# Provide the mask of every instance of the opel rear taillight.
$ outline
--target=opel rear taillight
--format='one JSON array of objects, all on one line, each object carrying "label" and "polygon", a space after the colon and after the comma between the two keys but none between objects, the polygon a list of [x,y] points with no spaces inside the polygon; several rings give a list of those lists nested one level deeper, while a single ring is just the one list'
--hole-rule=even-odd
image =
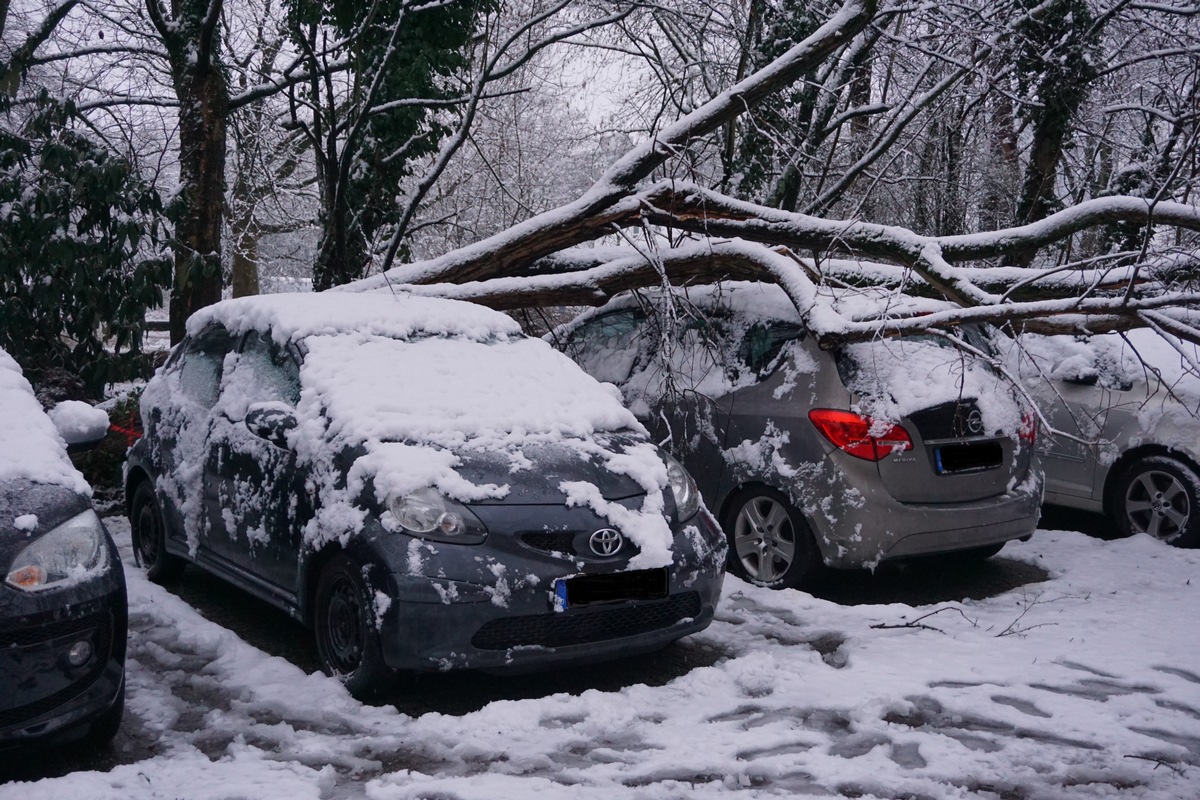
[{"label": "opel rear taillight", "polygon": [[814,409],[809,412],[809,419],[823,436],[840,449],[853,456],[876,462],[893,453],[912,449],[913,443],[910,434],[901,426],[873,420],[869,417],[852,412],[832,409]]},{"label": "opel rear taillight", "polygon": [[1038,421],[1036,416],[1030,409],[1023,409],[1021,415],[1021,420],[1018,432],[1018,437],[1020,441],[1032,446],[1036,441],[1037,435]]}]

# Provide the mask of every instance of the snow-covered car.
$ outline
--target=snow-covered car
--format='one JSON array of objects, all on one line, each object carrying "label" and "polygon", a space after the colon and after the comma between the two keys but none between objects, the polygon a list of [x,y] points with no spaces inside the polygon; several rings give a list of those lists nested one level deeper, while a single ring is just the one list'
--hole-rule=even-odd
[{"label": "snow-covered car", "polygon": [[321,664],[357,694],[371,694],[397,670],[496,669],[589,662],[656,649],[710,624],[723,580],[725,541],[684,469],[655,445],[619,398],[541,340],[525,337],[510,317],[469,303],[417,297],[338,294],[279,294],[221,302],[190,318],[186,338],[148,384],[140,401],[145,434],[129,453],[126,482],[134,549],[152,579],[167,580],[191,562],[280,607],[314,628]]},{"label": "snow-covered car", "polygon": [[0,349],[0,485],[0,650],[0,749],[86,740],[92,744],[104,744],[116,734],[123,714],[127,613],[126,586],[118,552],[91,503],[91,488],[66,455],[68,444],[79,448],[102,439],[108,427],[107,414],[79,401],[63,401],[47,417],[16,361]]},{"label": "snow-covered car", "polygon": [[1134,330],[1124,335],[1112,334],[1087,337],[1023,335],[1011,353],[1022,378],[1059,435],[1042,437],[1039,448],[1046,475],[1046,503],[1107,514],[1123,534],[1145,533],[1180,547],[1200,547],[1200,382],[1195,365],[1200,364],[1200,348],[1181,342],[1170,343],[1151,330]]},{"label": "snow-covered car", "polygon": [[631,408],[674,453],[696,479],[703,498],[720,519],[730,541],[730,569],[748,581],[774,587],[805,587],[821,576],[825,567],[858,568],[897,558],[953,552],[983,558],[997,553],[1008,540],[1027,538],[1035,528],[1042,495],[1041,474],[1034,461],[1035,416],[988,361],[969,352],[990,345],[982,329],[963,328],[967,350],[935,333],[824,349],[808,334],[795,307],[778,286],[751,282],[688,288],[685,299],[655,291],[622,296],[547,335],[594,377],[617,384]]}]

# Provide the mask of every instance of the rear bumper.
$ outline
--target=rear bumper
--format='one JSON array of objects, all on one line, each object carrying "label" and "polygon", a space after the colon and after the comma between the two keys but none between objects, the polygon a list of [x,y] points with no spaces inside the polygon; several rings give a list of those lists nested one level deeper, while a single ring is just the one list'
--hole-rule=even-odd
[{"label": "rear bumper", "polygon": [[1043,480],[1040,471],[1034,469],[1023,483],[1003,495],[971,502],[926,505],[900,503],[880,492],[869,495],[860,507],[846,509],[843,518],[835,525],[824,519],[815,518],[817,540],[826,564],[832,567],[859,568],[898,558],[952,552],[986,546],[1027,537],[1036,529],[1043,492]]}]

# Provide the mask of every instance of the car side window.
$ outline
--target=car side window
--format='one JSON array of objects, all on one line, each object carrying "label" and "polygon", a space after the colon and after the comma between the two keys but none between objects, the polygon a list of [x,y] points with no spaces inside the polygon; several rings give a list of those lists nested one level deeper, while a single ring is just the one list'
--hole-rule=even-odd
[{"label": "car side window", "polygon": [[233,340],[228,331],[222,327],[214,326],[205,330],[191,340],[181,357],[180,374],[180,383],[182,390],[187,397],[205,408],[211,408],[215,403],[218,396],[225,356],[230,350]]},{"label": "car side window", "polygon": [[801,325],[784,322],[756,323],[747,330],[739,349],[739,360],[754,372],[760,374],[772,366],[787,342],[803,339],[805,332]]},{"label": "car side window", "polygon": [[275,343],[268,334],[253,332],[246,336],[234,366],[222,389],[221,411],[232,419],[242,419],[251,404],[270,401],[278,401],[294,407],[299,400],[300,390],[299,364],[289,350]]},{"label": "car side window", "polygon": [[298,403],[300,392],[299,365],[290,352],[276,343],[266,334],[256,332],[247,336],[242,349],[237,369],[239,373],[249,371],[255,386],[256,401],[277,400],[293,406]]},{"label": "car side window", "polygon": [[643,316],[639,311],[629,310],[608,314],[590,321],[574,331],[564,347],[565,352],[589,374],[599,380],[620,384],[629,378],[636,360]]}]

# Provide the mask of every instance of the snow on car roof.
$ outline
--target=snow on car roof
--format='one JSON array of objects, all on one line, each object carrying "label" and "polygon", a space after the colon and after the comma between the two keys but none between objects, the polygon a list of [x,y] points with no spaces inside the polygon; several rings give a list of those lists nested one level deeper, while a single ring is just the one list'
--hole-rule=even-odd
[{"label": "snow on car roof", "polygon": [[395,338],[406,338],[417,334],[453,336],[479,341],[519,333],[519,325],[508,316],[476,304],[438,298],[420,297],[409,294],[281,293],[226,300],[198,311],[189,318],[186,329],[192,336],[215,321],[236,334],[251,330],[272,332],[276,340],[282,343],[310,336],[351,332]]},{"label": "snow on car roof", "polygon": [[65,445],[54,424],[44,412],[17,362],[4,351],[0,349],[0,414],[6,422],[0,428],[0,482],[23,479],[39,483],[59,485],[85,495],[92,494],[89,485],[67,456]]},{"label": "snow on car roof", "polygon": [[544,342],[523,337],[486,343],[435,337],[409,340],[347,334],[306,338],[307,353],[301,373],[302,389],[317,398],[330,422],[329,433],[354,444],[372,441],[417,441],[445,447],[492,446],[527,443],[537,437],[585,437],[600,432],[628,429],[642,430],[635,417],[623,407],[613,387],[606,388]]}]

